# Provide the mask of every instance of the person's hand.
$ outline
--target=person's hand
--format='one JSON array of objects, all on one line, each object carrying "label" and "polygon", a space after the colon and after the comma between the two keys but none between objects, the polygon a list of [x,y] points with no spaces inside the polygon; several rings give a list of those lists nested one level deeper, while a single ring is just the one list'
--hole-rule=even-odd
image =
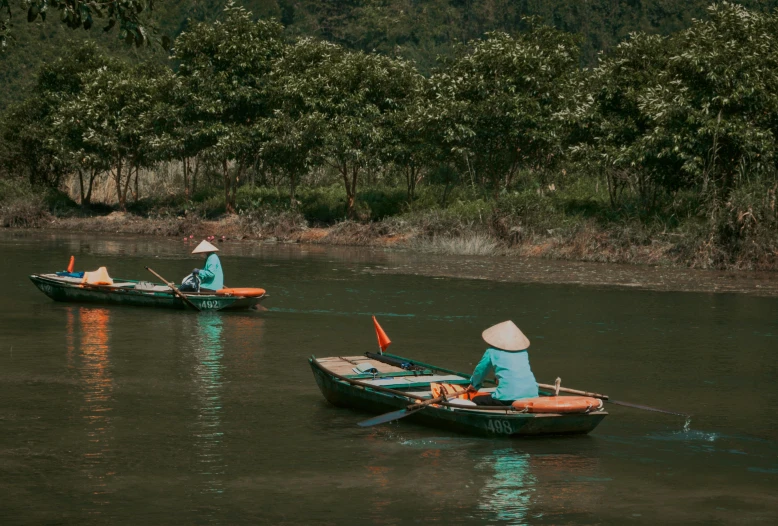
[{"label": "person's hand", "polygon": [[470,385],[469,384],[465,392],[477,392],[477,390],[474,386]]}]

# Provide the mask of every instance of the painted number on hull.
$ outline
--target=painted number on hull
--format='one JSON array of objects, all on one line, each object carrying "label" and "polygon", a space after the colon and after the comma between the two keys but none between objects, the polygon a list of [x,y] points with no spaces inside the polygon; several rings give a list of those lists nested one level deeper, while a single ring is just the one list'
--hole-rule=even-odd
[{"label": "painted number on hull", "polygon": [[488,430],[494,433],[511,434],[513,431],[510,422],[501,420],[491,420],[491,418],[488,422],[487,427]]},{"label": "painted number on hull", "polygon": [[213,300],[205,300],[201,302],[201,308],[204,309],[218,309],[219,307],[219,301]]}]

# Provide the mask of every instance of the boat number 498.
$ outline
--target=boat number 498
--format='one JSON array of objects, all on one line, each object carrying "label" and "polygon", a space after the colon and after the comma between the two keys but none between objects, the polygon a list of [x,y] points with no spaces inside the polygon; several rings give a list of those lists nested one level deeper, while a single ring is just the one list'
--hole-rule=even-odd
[{"label": "boat number 498", "polygon": [[502,420],[492,420],[488,420],[487,429],[494,433],[511,434],[513,431],[511,427],[510,422]]}]

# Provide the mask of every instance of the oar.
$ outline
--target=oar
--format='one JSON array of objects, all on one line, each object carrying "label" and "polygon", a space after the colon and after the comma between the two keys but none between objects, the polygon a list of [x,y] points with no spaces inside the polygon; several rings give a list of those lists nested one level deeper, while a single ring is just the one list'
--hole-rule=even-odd
[{"label": "oar", "polygon": [[467,388],[447,394],[422,402],[410,405],[403,409],[381,415],[358,423],[362,427],[368,427],[385,423],[406,417],[425,408],[433,404],[442,402],[467,392]]},{"label": "oar", "polygon": [[[690,417],[691,415],[679,412],[665,410],[648,406],[619,401],[610,399],[607,395],[582,391],[561,387],[559,387],[559,392],[564,392],[570,394],[595,398],[617,405],[650,411],[687,417]],[[554,385],[542,384],[537,384],[540,388],[548,390],[555,391],[556,387]]]},{"label": "oar", "polygon": [[687,418],[691,417],[692,415],[680,412],[670,411],[652,407],[620,401],[608,399],[606,401],[613,404],[633,408],[656,412],[680,416]]},{"label": "oar", "polygon": [[166,280],[152,269],[147,266],[145,268],[154,275],[161,280],[169,287],[170,287],[175,294],[179,297],[188,305],[198,312],[202,310],[192,302],[171,283]]}]

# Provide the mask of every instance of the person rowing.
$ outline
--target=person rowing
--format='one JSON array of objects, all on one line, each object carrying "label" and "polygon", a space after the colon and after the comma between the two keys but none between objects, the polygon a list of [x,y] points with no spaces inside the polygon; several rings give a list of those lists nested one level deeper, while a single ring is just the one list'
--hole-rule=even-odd
[{"label": "person rowing", "polygon": [[470,381],[469,391],[477,391],[482,385],[485,378],[489,373],[493,372],[498,386],[494,392],[471,397],[472,402],[478,405],[493,406],[510,406],[515,400],[539,397],[538,385],[530,367],[528,355],[529,340],[513,322],[509,320],[493,326],[483,331],[482,338],[489,345],[482,358],[475,368]]},{"label": "person rowing", "polygon": [[205,258],[205,263],[202,269],[195,268],[190,276],[187,276],[182,283],[180,290],[185,291],[217,291],[224,288],[224,276],[222,266],[219,258],[216,253],[219,249],[204,239],[192,252],[192,254],[203,254]]}]

